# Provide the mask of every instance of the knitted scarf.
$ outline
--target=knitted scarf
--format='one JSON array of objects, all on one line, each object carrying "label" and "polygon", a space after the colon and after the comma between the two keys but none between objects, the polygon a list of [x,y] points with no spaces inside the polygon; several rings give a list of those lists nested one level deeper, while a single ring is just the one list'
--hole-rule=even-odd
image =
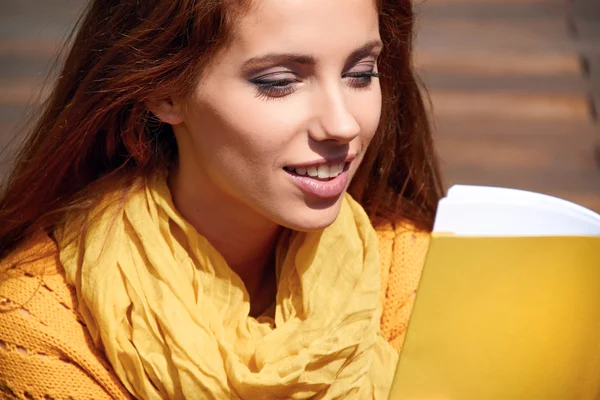
[{"label": "knitted scarf", "polygon": [[103,350],[123,384],[138,399],[277,399],[336,398],[387,399],[398,355],[379,333],[380,303],[379,265],[376,235],[365,212],[349,195],[345,195],[339,216],[331,226],[316,232],[288,232],[279,240],[276,254],[279,276],[274,317],[249,317],[249,296],[241,279],[227,264],[221,255],[175,209],[164,175],[156,175],[127,197],[124,205],[115,200],[117,194],[107,194],[82,236],[73,235],[79,227],[74,218],[55,233],[68,282],[75,286],[80,312],[96,345]]}]

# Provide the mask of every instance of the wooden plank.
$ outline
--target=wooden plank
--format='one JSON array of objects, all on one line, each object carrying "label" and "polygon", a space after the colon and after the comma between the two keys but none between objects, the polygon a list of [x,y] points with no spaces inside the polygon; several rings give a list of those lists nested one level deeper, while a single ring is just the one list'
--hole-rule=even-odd
[{"label": "wooden plank", "polygon": [[24,135],[19,132],[20,131],[15,130],[17,126],[13,123],[0,122],[0,183],[3,181],[11,169],[14,161],[17,150],[23,141]]},{"label": "wooden plank", "polygon": [[415,10],[418,17],[427,19],[439,17],[457,19],[468,19],[482,21],[492,20],[513,21],[528,20],[526,21],[552,18],[557,20],[564,21],[565,13],[565,6],[563,1],[541,1],[521,0],[508,3],[502,0],[490,1],[482,1],[478,0],[466,1],[442,1],[428,0],[417,4]]},{"label": "wooden plank", "polygon": [[[11,126],[15,125],[21,121],[30,111],[24,106],[0,106],[0,132],[6,132],[7,126]],[[30,112],[35,112],[34,110]]]},{"label": "wooden plank", "polygon": [[550,120],[544,121],[515,121],[499,117],[494,118],[473,116],[468,119],[453,117],[447,117],[436,115],[433,122],[437,132],[444,131],[449,131],[457,135],[485,134],[496,135],[503,135],[515,139],[515,140],[525,132],[529,135],[538,135],[542,141],[544,137],[553,138],[563,136],[576,140],[590,141],[595,140],[598,127],[589,121],[554,121]]},{"label": "wooden plank", "polygon": [[589,102],[586,96],[579,94],[564,95],[552,97],[536,94],[504,93],[500,92],[492,93],[483,92],[479,93],[468,93],[458,90],[439,90],[430,92],[434,107],[434,112],[438,115],[468,118],[481,116],[538,120],[542,119],[584,121],[590,119],[590,109]]},{"label": "wooden plank", "polygon": [[584,119],[589,118],[591,112],[587,94],[587,83],[581,75],[564,75],[552,77],[538,77],[534,75],[488,76],[457,74],[429,73],[425,71],[422,75],[425,84],[428,89],[434,104],[435,112],[442,115],[450,115],[457,114],[466,117],[478,115],[487,115],[491,117],[495,115],[517,118]]},{"label": "wooden plank", "polygon": [[[3,57],[26,58],[32,58],[37,57],[49,60],[56,55],[62,43],[62,39],[60,38],[49,37],[37,38],[13,37],[0,37],[0,53]],[[0,18],[0,23],[3,21]]]},{"label": "wooden plank", "polygon": [[19,57],[12,56],[0,53],[0,80],[4,81],[17,78],[43,77],[49,73],[52,62],[48,57],[31,56]]},{"label": "wooden plank", "polygon": [[44,31],[46,34],[57,33],[62,36],[64,32],[68,32],[75,23],[80,13],[88,2],[84,0],[53,0],[49,1],[29,0],[1,0],[2,13],[0,17],[2,23],[0,26],[0,36],[11,35],[17,35],[23,37],[35,37]]},{"label": "wooden plank", "polygon": [[38,115],[38,111],[35,107],[29,108],[21,106],[0,106],[0,182],[4,179],[10,170],[16,152],[26,136],[33,121],[32,118]]},{"label": "wooden plank", "polygon": [[491,48],[470,49],[464,44],[460,50],[456,46],[448,48],[434,48],[428,49],[423,45],[418,47],[415,56],[415,64],[418,69],[435,72],[474,74],[490,76],[523,75],[553,76],[563,74],[570,74],[574,75],[580,73],[580,63],[579,58],[575,52],[540,53],[536,52],[519,52],[507,50],[497,51]]},{"label": "wooden plank", "polygon": [[506,53],[555,54],[573,54],[573,43],[566,31],[566,23],[565,19],[549,18],[543,18],[531,20],[483,20],[438,17],[440,18],[430,18],[419,24],[416,41],[417,49],[428,51],[442,51],[450,49],[456,50],[462,53],[468,50],[474,52],[483,52],[488,55],[492,52]]},{"label": "wooden plank", "polygon": [[[454,141],[457,146],[462,146],[465,142],[474,141],[483,146],[488,139],[491,143],[489,147],[494,148],[498,146],[514,146],[516,151],[539,151],[550,149],[555,152],[563,150],[576,150],[573,159],[581,159],[581,153],[591,154],[592,149],[598,138],[598,127],[588,121],[559,121],[545,120],[541,121],[531,120],[526,121],[505,119],[500,117],[488,118],[474,116],[468,119],[453,117],[444,117],[438,115],[434,122],[436,142],[447,144]],[[555,168],[564,168],[560,163],[555,163]],[[586,168],[594,166],[593,162],[585,164]],[[457,153],[454,148],[451,153]]]},{"label": "wooden plank", "polygon": [[35,106],[30,107],[26,107],[26,103],[18,104],[13,101],[2,105],[0,100],[0,181],[4,179],[11,167],[15,152],[25,136],[37,111]]},{"label": "wooden plank", "polygon": [[[469,5],[492,4],[496,4],[500,3],[504,4],[508,6],[512,6],[525,3],[528,4],[553,5],[563,5],[565,0],[501,0],[426,0],[426,4],[437,5],[445,4],[452,5]],[[418,5],[423,3],[417,3]]]},{"label": "wooden plank", "polygon": [[[18,142],[23,136],[27,127],[32,115],[35,115],[35,109],[28,109],[24,107],[20,107],[0,106],[0,153],[12,152]],[[7,157],[5,153],[4,158]]]},{"label": "wooden plank", "polygon": [[43,77],[28,78],[24,78],[0,80],[0,106],[26,106],[30,104],[40,104],[46,97],[49,94],[51,87],[50,85],[43,86],[44,81]]},{"label": "wooden plank", "polygon": [[497,168],[503,167],[517,169],[553,172],[557,170],[574,173],[592,171],[597,171],[600,178],[600,172],[595,160],[594,141],[576,140],[567,135],[542,135],[535,133],[522,132],[518,135],[511,134],[507,135],[503,134],[493,135],[484,131],[467,134],[455,132],[441,132],[436,135],[436,145],[439,150],[441,158],[450,165],[455,166],[478,168],[482,166]]},{"label": "wooden plank", "polygon": [[423,70],[419,73],[427,87],[433,90],[461,90],[468,93],[477,92],[485,92],[489,93],[504,92],[543,95],[551,97],[565,95],[584,95],[588,87],[588,83],[579,70],[577,73],[557,74],[549,76],[536,74],[512,74],[491,76],[484,74],[446,73],[438,71],[434,72]]},{"label": "wooden plank", "polygon": [[[16,125],[4,123],[0,123],[0,129],[3,133],[0,136],[0,155],[2,159],[6,160],[11,159],[15,151],[21,144],[25,136],[22,131],[18,130]],[[0,171],[2,169],[0,163]]]}]

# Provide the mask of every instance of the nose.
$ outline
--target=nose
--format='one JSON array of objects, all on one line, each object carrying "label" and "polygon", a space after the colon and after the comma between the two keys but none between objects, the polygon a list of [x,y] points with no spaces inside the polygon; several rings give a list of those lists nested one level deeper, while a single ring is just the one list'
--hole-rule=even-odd
[{"label": "nose", "polygon": [[317,117],[310,132],[311,137],[317,141],[334,140],[341,143],[349,143],[360,134],[360,126],[348,105],[344,96],[343,91],[338,88],[323,93],[319,101],[315,102],[315,111]]}]

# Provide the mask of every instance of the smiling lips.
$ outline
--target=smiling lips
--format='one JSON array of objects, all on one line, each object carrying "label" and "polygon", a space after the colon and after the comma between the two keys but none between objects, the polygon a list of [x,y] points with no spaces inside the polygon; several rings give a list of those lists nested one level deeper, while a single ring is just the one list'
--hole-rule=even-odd
[{"label": "smiling lips", "polygon": [[344,163],[327,164],[323,164],[307,167],[285,167],[284,169],[295,184],[300,189],[305,193],[319,198],[326,199],[337,198],[345,191],[348,180],[348,171],[350,162],[342,162]]}]

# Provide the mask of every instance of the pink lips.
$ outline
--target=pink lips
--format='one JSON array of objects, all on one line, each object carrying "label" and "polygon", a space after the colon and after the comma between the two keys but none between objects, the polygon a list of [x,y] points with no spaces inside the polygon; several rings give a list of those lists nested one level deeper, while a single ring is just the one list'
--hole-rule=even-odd
[{"label": "pink lips", "polygon": [[306,193],[313,196],[325,199],[334,198],[340,196],[346,188],[348,180],[348,167],[346,166],[343,172],[334,178],[327,180],[320,180],[306,176],[300,176],[287,171],[286,172],[297,186]]}]

